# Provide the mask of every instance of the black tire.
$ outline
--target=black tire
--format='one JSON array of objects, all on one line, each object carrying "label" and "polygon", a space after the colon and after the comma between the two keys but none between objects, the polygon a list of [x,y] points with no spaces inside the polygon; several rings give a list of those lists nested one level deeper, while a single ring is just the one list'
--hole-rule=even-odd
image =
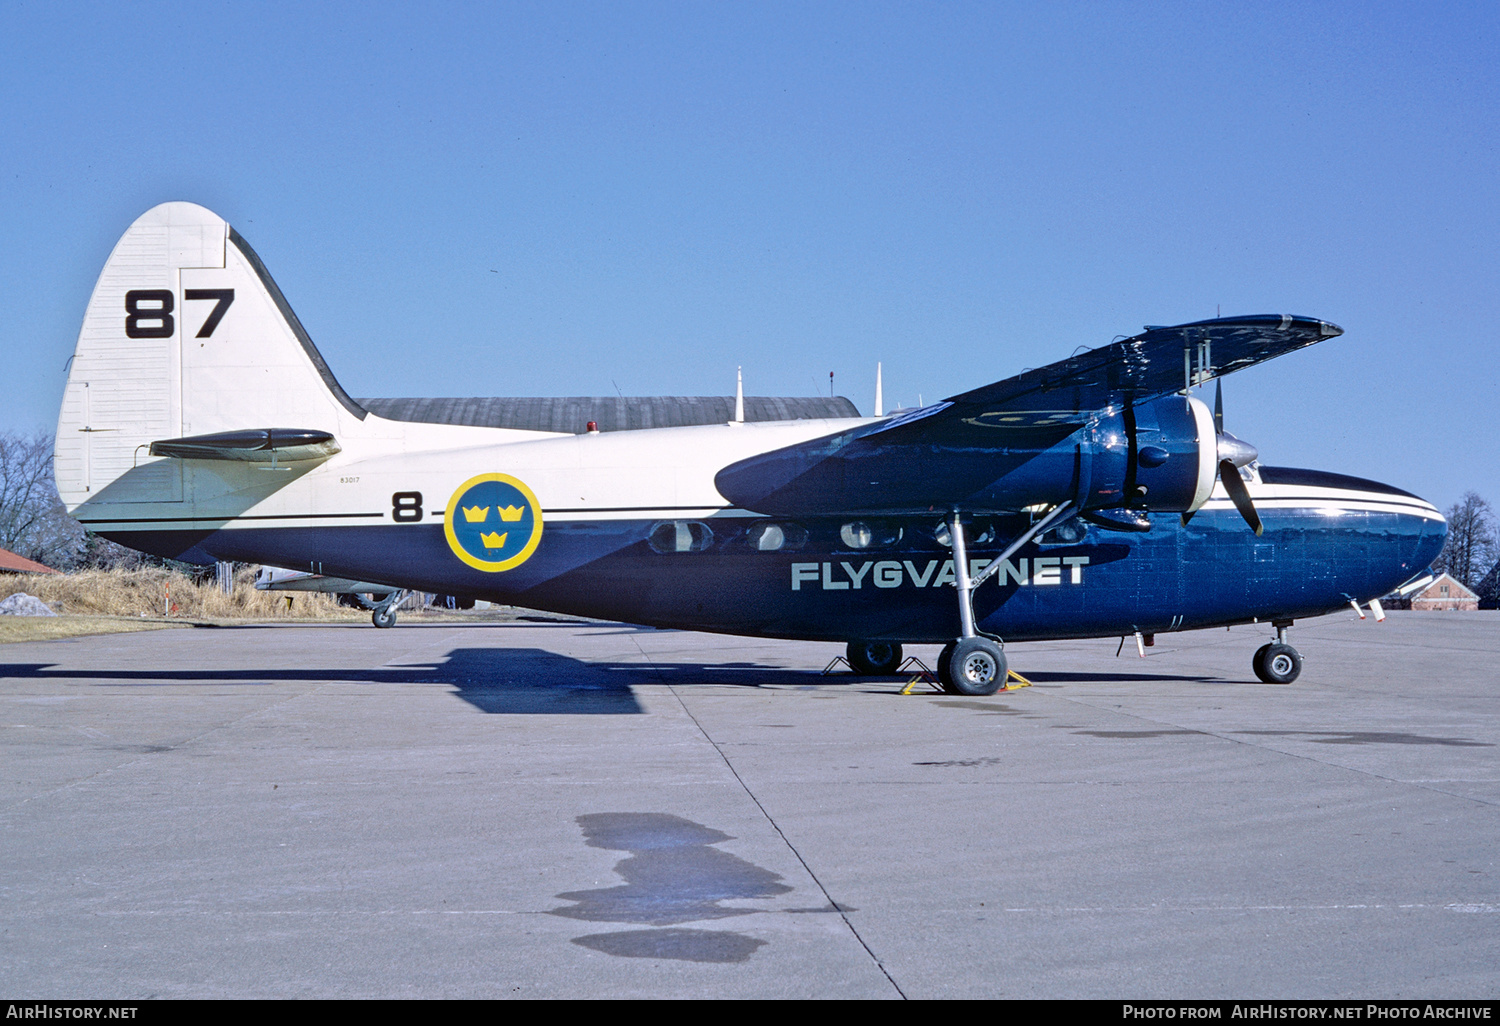
[{"label": "black tire", "polygon": [[896,673],[902,659],[902,648],[899,643],[878,641],[850,641],[846,649],[846,658],[856,673],[868,676],[888,676]]},{"label": "black tire", "polygon": [[384,629],[394,626],[397,618],[397,611],[393,608],[377,608],[372,613],[372,621],[375,627]]},{"label": "black tire", "polygon": [[1002,649],[996,642],[984,637],[974,637],[959,640],[951,646],[951,652],[943,663],[947,668],[948,681],[944,685],[954,693],[969,696],[986,696],[995,694],[1006,681],[1008,667]]},{"label": "black tire", "polygon": [[1296,649],[1288,645],[1277,643],[1271,643],[1264,646],[1256,652],[1252,662],[1254,671],[1259,679],[1266,683],[1289,684],[1296,680],[1302,670],[1302,658]]},{"label": "black tire", "polygon": [[949,642],[940,652],[936,662],[935,670],[939,681],[943,687],[943,690],[949,693],[956,693],[949,672],[949,663],[957,642]]}]

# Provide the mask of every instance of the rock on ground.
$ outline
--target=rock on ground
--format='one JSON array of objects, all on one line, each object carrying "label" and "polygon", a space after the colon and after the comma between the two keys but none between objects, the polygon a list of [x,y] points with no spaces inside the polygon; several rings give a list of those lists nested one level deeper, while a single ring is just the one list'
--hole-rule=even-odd
[{"label": "rock on ground", "polygon": [[57,615],[41,600],[31,595],[24,593],[15,593],[0,601],[0,615],[25,616],[40,616],[51,617]]}]

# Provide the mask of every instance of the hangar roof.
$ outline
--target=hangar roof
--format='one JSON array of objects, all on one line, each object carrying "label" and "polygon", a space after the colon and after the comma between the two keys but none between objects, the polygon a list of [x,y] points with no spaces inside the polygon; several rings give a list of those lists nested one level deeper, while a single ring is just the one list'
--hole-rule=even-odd
[{"label": "hangar roof", "polygon": [[[726,423],[733,418],[735,397],[712,396],[706,397],[661,396],[655,397],[428,398],[362,398],[354,401],[379,417],[404,421],[559,432],[584,433],[592,420],[601,432]],[[744,397],[744,417],[747,422],[860,417],[857,408],[845,397]]]}]

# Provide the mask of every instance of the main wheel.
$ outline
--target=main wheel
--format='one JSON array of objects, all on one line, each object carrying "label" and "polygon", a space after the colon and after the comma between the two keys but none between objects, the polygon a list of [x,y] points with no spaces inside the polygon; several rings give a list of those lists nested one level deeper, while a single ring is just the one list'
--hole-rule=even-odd
[{"label": "main wheel", "polygon": [[902,648],[899,643],[878,641],[849,641],[846,651],[846,658],[856,673],[871,676],[888,676],[896,673],[902,658]]},{"label": "main wheel", "polygon": [[1289,684],[1296,680],[1300,673],[1302,666],[1301,657],[1297,650],[1289,645],[1273,642],[1264,646],[1256,652],[1252,662],[1254,671],[1259,679],[1268,683]]},{"label": "main wheel", "polygon": [[956,693],[949,670],[950,660],[957,642],[949,642],[940,652],[937,659],[935,668],[938,679],[944,690],[950,693]]},{"label": "main wheel", "polygon": [[372,613],[372,622],[376,628],[390,628],[395,624],[397,617],[397,610],[393,607],[377,607]]},{"label": "main wheel", "polygon": [[954,693],[971,696],[991,695],[997,692],[1007,677],[1007,663],[1000,646],[988,638],[974,637],[959,640],[951,646],[951,653],[945,648],[948,679],[944,684]]}]

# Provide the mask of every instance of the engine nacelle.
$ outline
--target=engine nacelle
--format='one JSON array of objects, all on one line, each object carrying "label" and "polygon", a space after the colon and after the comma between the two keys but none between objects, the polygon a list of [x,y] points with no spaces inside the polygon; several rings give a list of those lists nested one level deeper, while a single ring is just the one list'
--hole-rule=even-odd
[{"label": "engine nacelle", "polygon": [[1212,493],[1217,471],[1217,442],[1213,415],[1201,400],[1172,394],[1148,403],[1107,414],[1083,432],[1089,437],[1080,439],[1080,455],[1087,454],[1088,470],[1085,509],[1123,508],[1167,512],[1195,512]]},{"label": "engine nacelle", "polygon": [[908,432],[872,425],[751,457],[722,469],[715,483],[727,500],[743,508],[775,516],[834,515],[849,513],[919,514],[941,509],[1001,513],[1080,500],[1085,510],[1125,509],[1176,512],[1196,511],[1212,492],[1218,460],[1213,415],[1200,400],[1171,394],[1137,406],[1103,412],[1085,424],[978,410],[948,419],[942,429],[926,431],[916,443]]}]

